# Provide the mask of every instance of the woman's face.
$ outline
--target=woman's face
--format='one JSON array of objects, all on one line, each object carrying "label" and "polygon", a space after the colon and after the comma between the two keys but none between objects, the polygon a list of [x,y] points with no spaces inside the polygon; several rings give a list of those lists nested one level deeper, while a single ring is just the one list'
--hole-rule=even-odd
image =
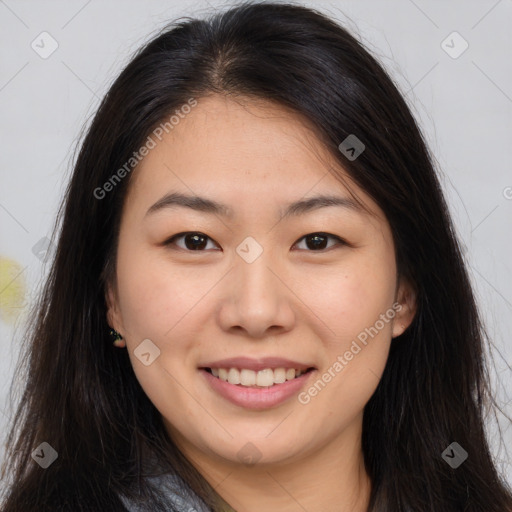
[{"label": "woman's face", "polygon": [[[363,408],[375,390],[385,366],[392,337],[401,333],[411,322],[410,292],[404,283],[398,283],[391,231],[382,211],[361,189],[351,186],[373,215],[357,207],[346,188],[334,177],[332,167],[347,176],[298,117],[272,104],[249,102],[245,107],[223,96],[200,98],[196,107],[158,141],[136,169],[124,207],[119,238],[116,281],[108,293],[110,323],[124,336],[134,372],[145,392],[161,414],[170,435],[186,453],[229,462],[295,462],[323,449],[334,449],[360,437]],[[317,200],[319,196],[339,197],[339,203]]]}]

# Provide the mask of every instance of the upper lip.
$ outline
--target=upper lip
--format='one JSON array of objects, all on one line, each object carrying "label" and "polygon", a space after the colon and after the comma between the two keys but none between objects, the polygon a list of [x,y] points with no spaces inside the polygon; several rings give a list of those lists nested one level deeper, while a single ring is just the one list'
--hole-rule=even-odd
[{"label": "upper lip", "polygon": [[234,357],[210,362],[200,365],[200,368],[223,368],[227,369],[231,368],[248,369],[255,371],[271,368],[271,369],[282,368],[289,369],[306,370],[310,368],[314,368],[313,365],[306,364],[288,359],[277,357],[264,357],[255,359],[246,357]]}]

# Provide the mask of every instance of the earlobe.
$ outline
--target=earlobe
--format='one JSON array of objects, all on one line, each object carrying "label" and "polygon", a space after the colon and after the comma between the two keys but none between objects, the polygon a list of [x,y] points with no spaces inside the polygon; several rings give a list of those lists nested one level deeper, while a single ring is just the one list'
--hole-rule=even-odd
[{"label": "earlobe", "polygon": [[403,280],[399,286],[398,289],[396,300],[401,306],[396,314],[393,322],[392,337],[394,338],[401,335],[409,327],[413,320],[416,313],[416,292],[411,283],[407,280]]}]

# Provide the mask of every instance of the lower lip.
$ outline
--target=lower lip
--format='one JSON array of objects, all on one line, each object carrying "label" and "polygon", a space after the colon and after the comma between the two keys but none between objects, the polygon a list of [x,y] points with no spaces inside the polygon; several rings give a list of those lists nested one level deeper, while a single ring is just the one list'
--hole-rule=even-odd
[{"label": "lower lip", "polygon": [[298,377],[281,384],[275,384],[270,387],[263,387],[259,388],[231,384],[214,376],[205,369],[199,369],[213,390],[232,403],[238,406],[250,409],[259,410],[267,409],[277,406],[281,404],[300,391],[304,387],[306,382],[316,370],[311,370],[304,374]]}]

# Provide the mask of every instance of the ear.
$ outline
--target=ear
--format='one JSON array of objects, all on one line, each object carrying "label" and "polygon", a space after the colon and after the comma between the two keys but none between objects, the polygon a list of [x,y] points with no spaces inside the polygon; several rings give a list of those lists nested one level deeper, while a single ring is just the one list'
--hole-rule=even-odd
[{"label": "ear", "polygon": [[105,297],[107,308],[107,322],[110,327],[114,329],[122,335],[124,331],[122,320],[120,315],[116,289],[115,284],[109,281],[106,285],[105,290]]},{"label": "ear", "polygon": [[409,326],[412,322],[416,313],[417,306],[416,297],[416,291],[414,287],[408,279],[401,277],[403,278],[399,278],[399,282],[396,295],[396,302],[402,306],[395,311],[397,311],[393,321],[392,337],[394,338],[401,335]]}]

